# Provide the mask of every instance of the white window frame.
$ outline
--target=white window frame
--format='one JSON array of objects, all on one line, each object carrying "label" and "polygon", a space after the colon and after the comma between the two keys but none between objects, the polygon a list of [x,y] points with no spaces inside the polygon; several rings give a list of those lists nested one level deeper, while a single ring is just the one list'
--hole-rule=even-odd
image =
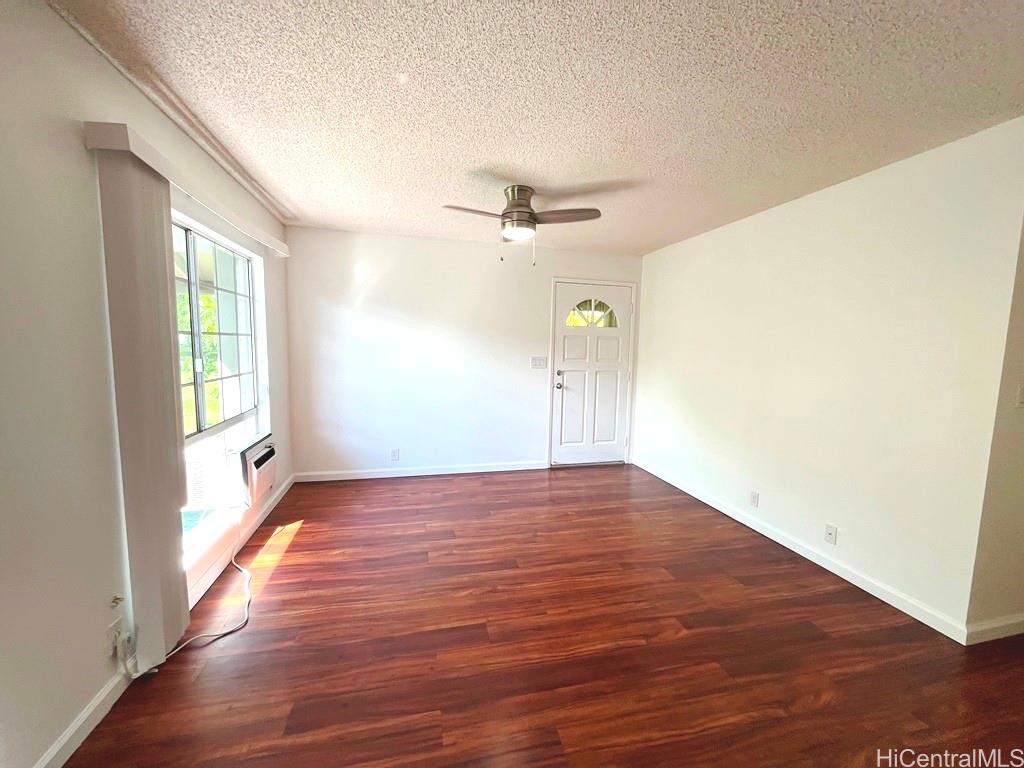
[{"label": "white window frame", "polygon": [[[257,416],[260,408],[260,372],[255,309],[256,301],[255,271],[253,267],[253,257],[246,253],[244,249],[203,227],[199,227],[179,216],[172,216],[172,227],[178,227],[185,231],[186,239],[187,282],[189,293],[191,328],[193,382],[197,430],[185,435],[186,443],[221,432],[251,416]],[[245,261],[248,270],[249,302],[253,387],[253,406],[213,425],[206,426],[204,364],[202,356],[202,334],[199,306],[199,284],[195,243],[196,234]],[[212,289],[230,293],[237,298],[240,294],[214,285]],[[178,396],[180,400],[186,381],[180,381]],[[183,333],[177,326],[177,316],[175,315],[176,333]],[[218,308],[218,335],[222,335],[219,329],[219,312]],[[222,376],[210,381],[223,381]]]}]

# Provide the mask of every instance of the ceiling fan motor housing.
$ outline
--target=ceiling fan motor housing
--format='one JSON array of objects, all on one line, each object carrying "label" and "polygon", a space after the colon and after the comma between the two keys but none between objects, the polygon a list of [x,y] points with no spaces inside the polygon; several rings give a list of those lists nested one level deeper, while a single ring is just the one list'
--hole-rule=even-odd
[{"label": "ceiling fan motor housing", "polygon": [[536,224],[535,214],[531,201],[536,191],[531,187],[522,185],[510,185],[504,189],[507,204],[502,214],[502,220],[517,221],[529,221]]},{"label": "ceiling fan motor housing", "polygon": [[504,191],[507,203],[501,215],[501,223],[503,232],[510,228],[536,230],[537,221],[531,202],[535,192],[534,188],[524,185],[509,185]]}]

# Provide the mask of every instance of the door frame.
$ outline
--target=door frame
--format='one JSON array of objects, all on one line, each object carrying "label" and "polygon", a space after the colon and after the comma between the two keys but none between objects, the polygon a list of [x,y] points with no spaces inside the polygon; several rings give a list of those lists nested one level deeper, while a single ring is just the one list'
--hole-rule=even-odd
[{"label": "door frame", "polygon": [[557,467],[576,466],[569,464],[554,464],[552,447],[554,402],[554,367],[556,328],[556,311],[557,289],[559,283],[625,287],[630,289],[631,305],[631,326],[629,336],[630,350],[626,380],[626,403],[625,446],[624,463],[630,463],[632,447],[633,406],[634,400],[639,319],[637,310],[638,298],[638,283],[633,281],[617,280],[606,280],[578,277],[556,276],[552,278],[549,332],[547,434],[547,464],[549,468]]}]

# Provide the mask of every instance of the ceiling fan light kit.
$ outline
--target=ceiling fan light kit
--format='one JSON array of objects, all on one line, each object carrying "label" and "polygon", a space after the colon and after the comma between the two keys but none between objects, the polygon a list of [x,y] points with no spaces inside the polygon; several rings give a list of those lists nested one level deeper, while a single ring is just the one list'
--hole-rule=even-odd
[{"label": "ceiling fan light kit", "polygon": [[513,184],[505,188],[506,207],[500,214],[457,206],[447,205],[443,207],[453,210],[499,219],[502,242],[521,242],[535,238],[537,224],[552,224],[591,220],[599,218],[602,213],[597,209],[568,209],[537,212],[532,208],[532,199],[535,193],[533,188],[525,185]]},{"label": "ceiling fan light kit", "polygon": [[502,222],[501,229],[502,239],[507,242],[518,242],[528,240],[534,237],[536,233],[536,226],[533,222],[522,220],[508,220]]},{"label": "ceiling fan light kit", "polygon": [[536,235],[536,215],[533,210],[531,202],[535,191],[532,187],[514,184],[505,188],[504,192],[507,203],[505,208],[501,215],[501,232],[503,240],[516,242],[531,239]]}]

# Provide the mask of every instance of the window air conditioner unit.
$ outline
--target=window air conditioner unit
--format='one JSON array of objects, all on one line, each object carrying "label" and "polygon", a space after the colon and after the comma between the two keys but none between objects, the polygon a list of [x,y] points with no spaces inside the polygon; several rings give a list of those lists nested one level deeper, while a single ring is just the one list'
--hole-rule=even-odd
[{"label": "window air conditioner unit", "polygon": [[250,508],[261,508],[264,500],[269,496],[276,484],[276,452],[273,444],[267,444],[251,449],[247,453],[247,482]]}]

